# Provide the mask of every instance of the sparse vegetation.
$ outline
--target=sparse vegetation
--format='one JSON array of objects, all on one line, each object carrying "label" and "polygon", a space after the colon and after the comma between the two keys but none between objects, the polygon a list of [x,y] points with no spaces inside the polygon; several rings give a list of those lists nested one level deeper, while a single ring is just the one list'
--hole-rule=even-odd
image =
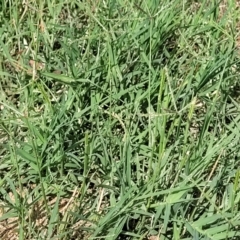
[{"label": "sparse vegetation", "polygon": [[183,0],[103,1],[98,0],[79,1],[75,0],[57,1],[18,1],[9,0],[0,2],[0,116],[0,239],[38,240],[43,239],[103,239],[200,240],[240,239],[239,189],[240,137],[239,92],[239,17],[238,1],[187,1]]}]

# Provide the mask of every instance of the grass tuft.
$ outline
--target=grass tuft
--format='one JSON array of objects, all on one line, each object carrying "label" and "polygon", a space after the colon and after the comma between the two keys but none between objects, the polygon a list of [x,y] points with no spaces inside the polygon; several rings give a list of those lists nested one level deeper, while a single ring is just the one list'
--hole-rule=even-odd
[{"label": "grass tuft", "polygon": [[0,3],[0,115],[0,239],[63,239],[127,239],[174,240],[201,239],[212,240],[239,239],[240,216],[239,212],[239,151],[239,67],[239,1],[182,1],[178,0],[132,1],[15,1],[10,0]]}]

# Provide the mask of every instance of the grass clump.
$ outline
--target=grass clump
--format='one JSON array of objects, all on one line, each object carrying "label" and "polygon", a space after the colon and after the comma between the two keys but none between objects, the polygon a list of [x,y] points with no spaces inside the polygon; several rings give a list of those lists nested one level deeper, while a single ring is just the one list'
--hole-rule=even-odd
[{"label": "grass clump", "polygon": [[1,82],[0,111],[0,142],[1,146],[0,171],[1,220],[0,239],[177,239],[238,239],[240,219],[239,212],[239,136],[239,59],[237,30],[238,26],[238,10],[236,1],[220,2],[202,1],[142,1],[138,3],[122,1],[41,1],[22,2],[9,0],[1,3],[0,72]]}]

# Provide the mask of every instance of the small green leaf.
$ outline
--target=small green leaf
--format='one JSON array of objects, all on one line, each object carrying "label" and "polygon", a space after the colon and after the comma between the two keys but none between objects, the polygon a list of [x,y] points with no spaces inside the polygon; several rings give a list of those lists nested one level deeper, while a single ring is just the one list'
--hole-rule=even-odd
[{"label": "small green leaf", "polygon": [[75,82],[76,82],[73,78],[60,74],[46,72],[42,72],[41,74],[46,77],[49,77],[54,79],[55,80],[59,81],[63,83],[69,84]]}]

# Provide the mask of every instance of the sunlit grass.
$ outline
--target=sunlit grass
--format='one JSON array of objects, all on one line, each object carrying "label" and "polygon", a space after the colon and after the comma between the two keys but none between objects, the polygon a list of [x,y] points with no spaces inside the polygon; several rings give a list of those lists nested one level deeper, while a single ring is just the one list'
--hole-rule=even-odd
[{"label": "sunlit grass", "polygon": [[119,1],[49,1],[35,2],[6,1],[0,4],[0,76],[1,80],[0,111],[0,194],[1,202],[0,221],[0,239],[124,239],[207,239],[239,239],[239,205],[240,194],[239,187],[239,96],[238,15],[235,1],[221,2],[204,1],[200,4],[193,1],[148,1],[136,2]]}]

